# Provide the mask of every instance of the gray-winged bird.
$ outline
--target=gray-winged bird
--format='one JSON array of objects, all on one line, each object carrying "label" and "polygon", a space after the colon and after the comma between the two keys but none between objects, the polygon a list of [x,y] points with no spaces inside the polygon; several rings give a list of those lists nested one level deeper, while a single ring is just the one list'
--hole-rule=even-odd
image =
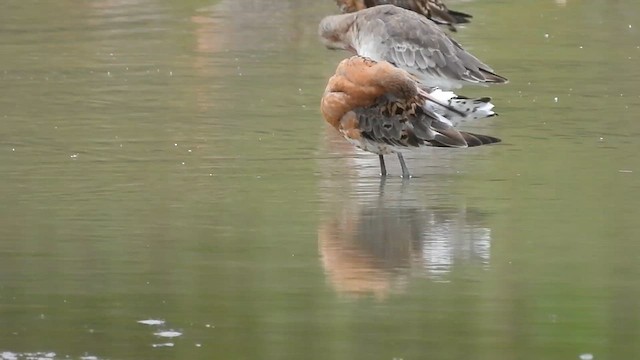
[{"label": "gray-winged bird", "polygon": [[433,22],[414,12],[391,5],[380,5],[352,13],[328,16],[323,19],[319,26],[319,34],[323,43],[330,49],[343,49],[377,61],[385,61],[405,70],[416,77],[424,87],[439,87],[446,90],[459,88],[464,84],[472,83],[476,84],[507,83],[507,79],[495,73],[493,69],[468,52],[463,49],[461,45],[452,39]]}]

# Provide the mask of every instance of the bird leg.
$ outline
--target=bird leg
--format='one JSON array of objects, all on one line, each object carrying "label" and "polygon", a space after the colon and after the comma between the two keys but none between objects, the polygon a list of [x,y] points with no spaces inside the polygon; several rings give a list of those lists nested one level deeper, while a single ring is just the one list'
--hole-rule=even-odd
[{"label": "bird leg", "polygon": [[402,177],[405,178],[410,178],[411,176],[411,175],[404,161],[404,159],[401,153],[399,152],[397,152],[398,159],[399,159],[402,170]]},{"label": "bird leg", "polygon": [[382,154],[380,154],[379,157],[381,171],[381,175],[382,177],[386,177],[387,174],[384,159]]}]

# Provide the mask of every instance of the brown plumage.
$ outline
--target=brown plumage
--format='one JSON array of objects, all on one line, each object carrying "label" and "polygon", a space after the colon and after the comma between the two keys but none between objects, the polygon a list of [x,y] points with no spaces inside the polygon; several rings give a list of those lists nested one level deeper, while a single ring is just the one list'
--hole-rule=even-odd
[{"label": "brown plumage", "polygon": [[469,23],[472,16],[468,14],[448,9],[446,5],[440,0],[336,0],[336,2],[342,12],[347,13],[358,11],[370,7],[382,5],[394,5],[409,10],[413,11],[424,16],[440,25],[446,25],[452,31],[457,31],[454,25],[457,24]]},{"label": "brown plumage", "polygon": [[335,75],[330,78],[321,102],[321,111],[326,121],[339,131],[349,142],[362,149],[379,155],[382,175],[387,175],[382,155],[396,153],[400,161],[404,177],[410,176],[400,152],[427,146],[466,147],[494,143],[501,140],[493,137],[457,131],[450,121],[428,109],[425,103],[427,95],[407,72],[386,62],[378,62],[357,56],[343,60],[338,66]]}]

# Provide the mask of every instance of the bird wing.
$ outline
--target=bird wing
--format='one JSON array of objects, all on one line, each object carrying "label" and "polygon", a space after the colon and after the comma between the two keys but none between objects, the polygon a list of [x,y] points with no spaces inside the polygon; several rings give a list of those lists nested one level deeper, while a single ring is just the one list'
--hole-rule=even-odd
[{"label": "bird wing", "polygon": [[506,79],[497,76],[490,67],[463,49],[459,43],[452,39],[433,22],[416,13],[395,7],[389,6],[380,6],[378,12],[362,18],[363,23],[361,32],[364,40],[361,45],[360,55],[371,57],[378,61],[382,60],[387,61],[417,76],[422,78],[426,75],[437,78],[443,78],[455,81],[466,81],[474,83],[489,82],[506,82]]},{"label": "bird wing", "polygon": [[456,147],[468,147],[464,136],[446,119],[416,104],[381,100],[373,106],[357,108],[344,116],[342,127],[344,133],[356,129],[358,136],[377,143],[398,147],[441,146]]}]

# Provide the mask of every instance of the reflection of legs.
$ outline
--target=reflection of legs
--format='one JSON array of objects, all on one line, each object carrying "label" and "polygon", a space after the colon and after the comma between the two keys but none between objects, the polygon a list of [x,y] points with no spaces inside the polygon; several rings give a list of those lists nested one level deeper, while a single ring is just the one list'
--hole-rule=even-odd
[{"label": "reflection of legs", "polygon": [[381,177],[380,180],[379,188],[379,192],[380,198],[381,198],[384,192],[384,188],[386,184],[386,177]]},{"label": "reflection of legs", "polygon": [[402,170],[402,177],[405,178],[410,178],[411,176],[407,167],[404,161],[402,154],[399,151],[397,154]]},{"label": "reflection of legs", "polygon": [[383,155],[380,154],[379,156],[381,172],[381,176],[383,176],[383,177],[387,175],[386,168],[384,160]]}]

